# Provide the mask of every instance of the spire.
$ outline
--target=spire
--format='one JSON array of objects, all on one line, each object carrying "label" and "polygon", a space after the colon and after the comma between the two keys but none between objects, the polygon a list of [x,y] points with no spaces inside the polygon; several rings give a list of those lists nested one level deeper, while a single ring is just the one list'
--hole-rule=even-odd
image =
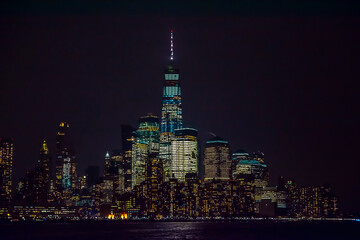
[{"label": "spire", "polygon": [[171,51],[170,55],[170,59],[172,62],[174,57],[174,53],[173,38],[173,31],[171,28],[170,43],[170,51]]}]

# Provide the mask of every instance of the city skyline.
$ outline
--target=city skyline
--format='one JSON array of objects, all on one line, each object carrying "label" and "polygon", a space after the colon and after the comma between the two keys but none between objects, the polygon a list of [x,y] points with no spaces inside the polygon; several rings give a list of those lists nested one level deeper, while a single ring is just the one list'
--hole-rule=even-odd
[{"label": "city skyline", "polygon": [[[74,145],[75,145],[74,148],[78,151],[77,155],[79,156],[78,161],[79,159],[79,163],[82,167],[82,173],[83,173],[86,166],[95,164],[96,162],[96,165],[102,165],[106,151],[107,150],[109,150],[117,148],[116,146],[109,146],[113,144],[116,145],[114,142],[118,141],[118,146],[120,146],[121,139],[120,136],[120,127],[116,128],[119,130],[112,130],[117,127],[115,126],[120,126],[115,124],[110,124],[111,126],[107,129],[103,127],[100,120],[102,119],[101,117],[97,117],[92,120],[88,120],[91,122],[87,124],[85,120],[85,126],[82,127],[86,129],[79,130],[77,130],[82,128],[81,122],[82,124],[86,118],[87,120],[87,117],[92,117],[88,114],[90,113],[85,114],[86,117],[80,116],[75,112],[76,112],[76,108],[71,110],[66,110],[66,108],[59,112],[61,112],[65,113],[62,115],[66,115],[70,116],[71,111],[75,111],[74,114],[78,116],[73,119],[75,117],[65,117],[66,119],[63,117],[59,119],[54,119],[58,117],[54,116],[49,117],[49,118],[52,125],[55,121],[56,122],[54,126],[47,125],[51,123],[43,123],[45,120],[39,125],[43,125],[44,124],[48,126],[44,128],[48,130],[45,130],[40,128],[36,128],[38,129],[40,133],[35,133],[34,135],[34,139],[38,139],[41,141],[34,140],[30,139],[30,136],[23,138],[32,141],[29,145],[29,147],[24,147],[25,143],[22,142],[21,138],[14,136],[10,135],[6,129],[4,127],[4,131],[7,133],[6,136],[9,135],[10,137],[14,137],[15,146],[14,151],[15,152],[14,163],[15,167],[14,167],[17,177],[18,177],[22,176],[21,171],[23,172],[27,170],[31,169],[36,162],[37,161],[38,149],[41,145],[44,138],[46,139],[49,145],[49,149],[53,157],[53,162],[54,160],[55,153],[54,142],[54,134],[56,133],[56,129],[57,125],[59,121],[64,120],[68,121],[70,124],[70,130],[73,134],[72,140]],[[190,99],[194,99],[195,98],[190,96],[193,95],[200,93],[201,94],[199,91],[192,91],[194,84],[196,87],[196,79],[194,80],[195,77],[188,77],[190,76],[189,72],[185,72],[187,71],[185,66],[189,64],[185,64],[186,58],[182,56],[187,56],[185,55],[187,54],[181,54],[181,50],[185,51],[183,52],[189,52],[183,47],[181,47],[183,43],[181,43],[181,40],[175,40],[177,41],[177,46],[179,45],[181,46],[177,47],[179,54],[180,58],[182,57],[183,59],[179,59],[179,64],[177,64],[184,74],[182,76],[182,83],[186,86],[184,91],[183,89],[183,94],[185,94],[184,101],[184,111],[184,121],[186,122],[185,126],[194,127],[198,129],[203,133],[203,138],[204,136],[204,135],[208,137],[205,139],[201,139],[203,143],[211,137],[211,134],[207,134],[206,132],[215,132],[217,136],[218,135],[226,139],[230,142],[232,149],[232,151],[236,151],[239,148],[243,148],[250,152],[254,151],[261,150],[265,152],[267,161],[266,161],[269,166],[270,170],[271,168],[271,173],[275,172],[275,176],[271,174],[272,181],[276,180],[278,174],[279,175],[284,175],[289,178],[293,178],[297,181],[304,182],[306,185],[306,179],[303,178],[302,175],[308,169],[306,166],[306,160],[304,160],[304,164],[300,163],[296,163],[296,160],[290,160],[291,156],[299,161],[299,157],[295,156],[294,155],[302,149],[305,149],[303,148],[294,146],[297,141],[293,142],[294,145],[288,145],[284,143],[282,143],[283,145],[281,146],[292,146],[285,150],[287,153],[276,152],[279,150],[273,150],[267,151],[269,147],[264,140],[265,139],[261,139],[261,136],[265,138],[270,138],[259,133],[255,133],[251,138],[251,129],[250,131],[244,131],[245,135],[245,136],[242,136],[241,131],[239,131],[239,127],[235,126],[236,129],[237,127],[237,131],[233,131],[233,130],[230,126],[230,124],[225,124],[229,126],[222,126],[223,124],[221,121],[221,119],[217,120],[212,120],[211,126],[213,126],[211,129],[210,124],[204,123],[207,127],[201,127],[200,122],[202,121],[196,120],[198,121],[193,121],[195,126],[191,126],[191,119],[194,119],[194,115],[199,117],[199,112],[198,114],[194,114],[195,110],[201,108],[197,108],[196,105],[199,101],[198,102],[192,101],[192,104],[190,104]],[[262,117],[262,115],[261,111],[256,114],[255,113],[250,111],[244,102],[248,103],[247,99],[245,97],[241,99],[243,100],[242,107],[238,107],[232,108],[230,107],[227,109],[221,109],[223,106],[223,104],[215,105],[215,109],[212,109],[208,107],[203,105],[204,112],[203,110],[202,113],[208,113],[206,114],[207,118],[213,116],[210,114],[215,114],[218,112],[222,113],[226,113],[225,116],[230,118],[231,114],[227,113],[226,112],[231,112],[233,108],[240,112],[244,111],[246,113],[251,113],[254,115],[248,114],[250,115],[245,114],[244,118],[242,114],[240,114],[241,118],[240,119],[245,122],[243,127],[240,127],[240,129],[248,128],[253,129],[252,131],[256,131],[255,129],[263,124],[266,126],[260,127],[260,129],[267,129],[271,128],[271,124],[261,121],[257,122],[257,121],[252,122],[248,120],[246,120],[246,116],[250,116],[248,117],[253,120],[259,118],[257,117]],[[136,93],[144,96],[140,100],[139,105],[144,105],[148,104],[146,99],[151,99],[151,102],[157,102],[159,103],[150,103],[151,107],[139,107],[136,111],[137,113],[140,112],[138,115],[133,114],[131,114],[136,116],[127,117],[127,121],[120,122],[123,123],[129,123],[133,125],[134,126],[136,126],[136,122],[139,117],[146,114],[148,112],[153,112],[160,117],[159,110],[157,110],[159,112],[156,112],[156,108],[157,109],[161,109],[159,108],[161,107],[157,108],[155,106],[155,112],[154,109],[147,109],[150,108],[154,108],[155,105],[159,105],[161,94],[161,90],[156,89],[157,93],[153,93],[150,89],[150,93],[147,92],[146,87],[140,87],[141,91],[138,91],[141,93]],[[92,147],[88,147],[93,145],[91,144],[90,144],[86,146],[80,146],[84,144],[84,142],[80,140],[85,137],[78,137],[81,136],[81,131],[84,135],[84,133],[89,126],[95,126],[95,129],[99,129],[99,131],[92,131],[92,133],[86,133],[85,136],[88,137],[100,139],[102,138],[102,140],[98,140],[102,143],[100,144],[102,149],[98,149],[96,154],[92,153],[84,153],[84,149],[85,151],[88,149],[92,149]],[[316,176],[311,175],[309,181],[315,182],[320,184],[329,181],[331,186],[335,186],[335,188],[336,192],[340,191],[339,187],[336,182],[332,182],[331,176],[334,172],[327,173],[323,171],[319,171],[319,174]],[[151,74],[148,73],[143,75],[159,82],[156,83],[156,87],[160,87],[160,89],[162,84],[161,79],[161,75],[162,71],[161,71],[164,67],[164,62],[166,65],[166,61],[164,57],[161,59],[164,61],[160,61],[161,57],[154,62],[160,62],[156,64],[152,64],[157,66],[162,65],[163,66],[155,70],[152,70],[153,73],[156,72],[158,73],[154,75],[159,77],[155,77],[153,76],[149,77]],[[211,94],[209,95],[215,95],[215,97],[212,97],[216,100],[212,100],[213,103],[217,101],[223,102],[222,101],[226,100],[227,96],[230,100],[231,101],[238,98],[233,98],[233,99],[225,94],[226,95],[219,95],[222,97],[216,98],[217,94],[223,90],[225,89],[222,85],[210,85],[214,89],[208,89]],[[292,169],[289,169],[287,174],[284,170],[285,167],[280,164],[287,162],[285,161],[290,161],[294,164],[295,164],[298,169],[300,168],[302,171],[299,172]],[[251,83],[250,86],[252,90],[252,94],[254,94],[251,99],[253,100],[257,98],[257,93],[262,90],[263,93],[267,91],[265,91],[260,87],[261,88],[256,88],[258,84],[253,83],[253,86]],[[319,149],[320,153],[314,149],[311,150],[313,151],[309,151],[313,154],[309,154],[311,157],[312,161],[318,160],[321,152],[320,150],[325,148],[326,145]],[[298,136],[297,137],[301,136],[304,138],[300,140],[307,140],[311,139],[308,137],[312,136],[311,134],[306,136],[302,135],[307,133],[303,133],[297,132],[295,130],[294,136]],[[187,38],[184,36],[180,37],[182,33],[186,33],[185,27],[178,27],[174,27],[175,31],[176,31],[176,28],[180,28],[181,29],[178,34],[178,32],[176,32],[179,38],[182,39]],[[104,112],[110,115],[111,118],[111,114],[117,109],[116,105],[112,105],[111,107]],[[115,78],[114,80],[109,80],[108,82],[104,81],[104,85],[108,84],[105,88],[105,89],[111,87],[114,82],[116,82]],[[20,169],[22,168],[17,168],[18,163],[24,163],[24,168],[19,172],[15,169]],[[146,61],[143,59],[147,57],[147,55],[135,58],[141,62]],[[30,122],[26,123],[31,125],[27,127],[33,128],[30,126],[32,125],[36,125],[39,123],[31,122],[35,120],[29,120]],[[233,89],[225,88],[226,90],[230,90],[228,91],[233,94],[236,93],[236,89]],[[301,126],[301,123],[294,121],[291,123],[296,126]],[[326,130],[327,128],[328,127],[322,128],[320,127],[318,130],[320,133]],[[129,75],[129,79],[130,79],[134,80],[136,77],[136,73],[135,75],[133,71],[133,76],[135,76],[134,78]],[[95,88],[91,90],[91,96],[96,96],[92,94],[95,94]],[[20,152],[21,149],[27,149],[26,154]],[[281,159],[276,161],[277,155],[276,153],[281,156],[282,155]],[[44,99],[36,99],[34,100],[41,103]],[[72,96],[73,100],[74,100],[78,99],[76,95]],[[161,50],[162,48],[162,52],[165,52],[165,45],[164,47],[160,47]],[[309,101],[300,97],[299,99],[305,100],[305,102],[309,103]],[[197,76],[201,78],[200,72],[197,72]],[[318,86],[317,87],[321,88],[322,85],[320,81]],[[104,113],[98,109],[96,113]],[[342,194],[340,194],[339,193],[341,201],[343,199]],[[17,150],[17,143],[19,143],[20,148]],[[207,71],[211,71],[213,69],[208,67]],[[152,34],[148,33],[145,34],[148,36],[152,36]],[[321,108],[316,107],[313,111],[315,110],[319,110]],[[86,85],[79,84],[78,87],[81,87]],[[250,136],[250,138],[248,142],[246,136]],[[286,164],[284,165],[288,167],[292,165],[290,164]],[[297,116],[294,112],[292,117],[296,117]],[[106,90],[103,94],[102,96],[106,96]],[[51,106],[46,106],[47,109],[52,108]],[[106,139],[105,135],[110,136],[112,136]],[[327,93],[333,93],[334,89]],[[222,79],[221,75],[220,78],[218,75],[217,79]],[[119,117],[118,115],[117,120],[122,118],[121,116]],[[216,37],[214,34],[212,39],[214,40],[214,36],[216,40]],[[236,81],[241,81],[241,77],[238,77],[240,78]],[[316,96],[311,94],[310,92],[310,96],[312,97]],[[265,133],[271,133],[272,130],[267,130],[270,131]],[[190,46],[189,43],[191,42],[187,41],[188,46]],[[286,85],[286,81],[282,82],[282,83]],[[109,103],[112,98],[108,98]],[[256,106],[263,110],[265,110],[261,108],[261,106]],[[325,162],[327,161],[321,160],[319,161],[321,162]],[[248,81],[245,77],[244,82]],[[162,37],[166,34],[160,34]],[[154,84],[154,88],[150,88],[155,90],[155,85]],[[326,117],[329,115],[325,114],[326,115],[322,117]],[[313,126],[312,130],[316,131]],[[52,129],[55,129],[55,132],[54,130],[51,134]],[[210,50],[208,50],[209,52],[207,53],[211,54]],[[44,112],[48,112],[46,111],[40,110],[40,111]],[[18,113],[14,114],[18,117]],[[258,144],[255,140],[259,140]],[[18,156],[22,158],[18,160]],[[34,148],[33,147],[34,145],[38,147]],[[90,159],[91,156],[93,156],[93,159]],[[197,48],[194,46],[192,46],[192,48]],[[241,86],[236,84],[235,84],[235,86]],[[320,99],[318,99],[318,101],[323,101]],[[54,114],[58,116],[59,113]],[[150,66],[151,64],[152,63],[148,62]],[[189,80],[192,78],[194,81]],[[113,139],[119,139],[114,141],[113,140]],[[231,31],[225,31],[228,33]],[[144,77],[140,77],[141,80]],[[203,81],[204,84],[207,81]],[[95,83],[93,87],[97,85]],[[340,90],[346,90],[340,88]],[[110,96],[113,97],[117,95],[115,95]],[[126,101],[126,98],[122,100]],[[101,134],[102,131],[105,134]],[[19,136],[19,132],[18,134],[14,134]],[[306,144],[304,145],[300,145],[302,146],[306,146]],[[314,165],[318,167],[316,163]],[[330,166],[329,169],[333,169]],[[80,98],[79,96],[79,101],[81,101]],[[260,103],[258,103],[254,105],[255,105],[260,104]],[[305,110],[300,108],[300,109],[304,111]],[[290,116],[287,116],[291,118],[291,113]],[[166,42],[164,40],[162,43]],[[50,94],[49,96],[53,93],[48,93]],[[87,106],[85,105],[87,104],[83,105],[81,106]],[[127,112],[126,110],[122,112]],[[324,136],[329,136],[328,134]],[[281,171],[283,171],[284,172],[282,174]],[[263,103],[264,104],[263,100],[261,103]],[[217,88],[214,86],[218,86]],[[133,88],[131,89],[135,89],[137,88]],[[158,94],[160,91],[160,95]],[[315,97],[315,101],[316,103],[316,99]],[[295,99],[295,103],[296,105],[296,101]],[[77,110],[79,110],[78,106]],[[321,118],[321,114],[320,116],[320,120]],[[113,121],[109,121],[107,122],[111,122]],[[10,127],[10,129],[12,128],[14,127]],[[286,137],[283,139],[287,139]],[[107,71],[109,72],[113,71],[111,70],[112,71]],[[86,80],[85,82],[82,83],[86,83]],[[187,99],[185,98],[190,97]],[[331,113],[331,110],[330,112],[327,113]],[[190,34],[186,35],[189,36],[189,35]],[[227,51],[227,49],[224,50]],[[226,75],[227,74],[223,75],[226,76]],[[122,87],[118,88],[121,89],[121,88]],[[114,94],[114,92],[111,93]],[[345,94],[345,92],[342,93]],[[126,109],[126,108],[127,107],[123,108]],[[127,114],[130,115],[130,114],[131,113]],[[96,121],[93,120],[96,119]],[[333,122],[336,123],[336,122],[337,121]],[[251,127],[254,126],[254,128]],[[195,45],[198,46],[200,45]],[[240,54],[239,57],[241,56]],[[222,69],[225,70],[227,69]],[[232,75],[235,76],[237,75]],[[242,75],[245,76],[247,75]],[[307,86],[302,86],[305,87]],[[40,119],[36,120],[37,121]],[[342,129],[337,129],[340,130]],[[33,149],[35,150],[30,150]],[[322,181],[325,180],[327,181]]]}]

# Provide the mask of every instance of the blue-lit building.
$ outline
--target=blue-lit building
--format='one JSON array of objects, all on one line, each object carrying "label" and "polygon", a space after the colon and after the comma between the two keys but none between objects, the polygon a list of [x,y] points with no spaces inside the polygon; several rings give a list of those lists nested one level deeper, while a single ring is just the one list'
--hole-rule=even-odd
[{"label": "blue-lit building", "polygon": [[183,125],[182,122],[182,112],[181,95],[181,91],[179,79],[179,70],[174,67],[173,35],[173,31],[171,31],[171,52],[169,65],[165,72],[164,77],[165,79],[163,91],[162,108],[161,118],[160,133],[160,149],[159,156],[163,163],[166,180],[168,180],[171,174],[171,142],[174,137],[175,133],[175,129],[181,129]]}]

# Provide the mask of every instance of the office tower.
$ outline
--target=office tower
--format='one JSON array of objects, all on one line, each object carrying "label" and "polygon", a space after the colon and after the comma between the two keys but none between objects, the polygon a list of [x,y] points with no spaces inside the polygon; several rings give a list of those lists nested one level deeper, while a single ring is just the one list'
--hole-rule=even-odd
[{"label": "office tower", "polygon": [[[23,198],[27,204],[47,204],[49,200],[51,203],[57,196],[52,193],[50,194],[50,156],[48,148],[46,141],[44,141],[40,150],[39,158],[35,168],[30,171],[27,171],[25,177],[23,181]],[[19,182],[20,187],[21,182]]]},{"label": "office tower", "polygon": [[209,180],[213,179],[222,180],[230,180],[231,156],[230,149],[228,141],[225,140],[219,137],[214,137],[206,142],[204,153],[204,180]]},{"label": "office tower", "polygon": [[175,177],[181,182],[185,182],[185,175],[189,173],[193,173],[198,174],[198,149],[197,134],[197,130],[192,128],[184,128],[175,130],[175,135],[171,143],[171,177]]},{"label": "office tower", "polygon": [[162,160],[160,160],[157,153],[150,153],[146,160],[145,173],[145,179],[147,194],[147,202],[148,210],[150,215],[155,215],[161,212],[162,191],[163,192],[161,187],[164,181],[164,174]]},{"label": "office tower", "polygon": [[105,156],[104,174],[103,183],[103,194],[102,194],[105,198],[104,203],[109,203],[113,201],[115,196],[116,198],[124,192],[124,178],[123,163],[123,159],[121,151],[117,150],[113,150],[111,153],[107,152]]},{"label": "office tower", "polygon": [[63,174],[64,160],[67,156],[67,149],[65,143],[66,136],[69,126],[70,125],[65,122],[60,122],[57,133],[56,144],[56,156],[55,177],[55,184],[58,191],[62,191],[63,187]]},{"label": "office tower", "polygon": [[243,160],[250,159],[250,154],[244,150],[241,149],[236,151],[232,154],[231,174],[232,179],[235,179],[235,176],[234,176],[236,169],[236,167],[240,160]]},{"label": "office tower", "polygon": [[46,203],[48,199],[50,187],[50,155],[46,141],[44,139],[44,141],[40,150],[40,154],[37,166],[37,171],[36,169],[37,174],[36,179],[36,190],[38,194],[37,198],[39,203]]},{"label": "office tower", "polygon": [[121,135],[122,147],[123,161],[124,181],[124,190],[127,192],[131,191],[132,187],[132,172],[131,174],[132,168],[132,145],[135,140],[135,138],[134,133],[136,129],[129,125],[121,125]]},{"label": "office tower", "polygon": [[151,153],[159,154],[159,121],[158,117],[153,115],[149,113],[148,115],[144,116],[139,119],[139,126],[135,133],[135,140],[133,144],[132,167],[132,187],[140,183],[145,180],[145,170],[146,160]]},{"label": "office tower", "polygon": [[113,193],[114,197],[120,197],[118,196],[125,192],[125,178],[124,163],[124,159],[121,150],[113,150],[112,149],[110,157],[111,156],[112,165],[113,167],[111,172],[111,176],[113,180]]},{"label": "office tower", "polygon": [[181,92],[179,78],[179,70],[174,67],[174,55],[173,36],[173,32],[171,29],[170,54],[170,60],[169,65],[164,74],[165,79],[163,91],[162,106],[161,120],[160,135],[160,157],[163,161],[166,180],[168,180],[171,175],[171,142],[174,136],[175,130],[182,128],[182,113],[181,96]]},{"label": "office tower", "polygon": [[0,202],[8,202],[11,200],[12,194],[12,186],[13,180],[12,176],[13,160],[13,139],[9,138],[0,138]]},{"label": "office tower", "polygon": [[60,122],[58,129],[56,141],[56,165],[55,182],[57,190],[61,192],[65,190],[69,192],[74,188],[77,180],[76,167],[76,163],[73,149],[69,148],[68,138],[67,133],[68,135],[69,124],[65,122]]},{"label": "office tower", "polygon": [[269,178],[269,174],[267,166],[264,162],[264,154],[262,153],[260,159],[259,155],[250,156],[245,154],[246,153],[238,153],[233,157],[235,157],[239,160],[232,175],[233,179],[243,179],[246,181],[251,182],[257,187],[264,187],[268,185]]}]

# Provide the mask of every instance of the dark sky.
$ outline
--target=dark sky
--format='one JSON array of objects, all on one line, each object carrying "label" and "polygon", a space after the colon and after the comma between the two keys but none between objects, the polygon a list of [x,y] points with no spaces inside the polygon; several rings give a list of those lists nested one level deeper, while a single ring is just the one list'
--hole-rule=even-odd
[{"label": "dark sky", "polygon": [[185,126],[198,128],[203,141],[210,137],[210,132],[229,140],[233,151],[241,148],[251,151],[260,150],[264,152],[273,183],[282,175],[304,185],[328,183],[339,196],[342,209],[352,212],[360,212],[358,201],[360,196],[359,157],[359,107],[360,29],[359,6],[354,3],[345,4],[340,1],[315,1],[311,4],[279,4],[275,5],[246,1],[233,5],[222,5],[220,0],[203,5],[199,1],[185,5],[134,2],[130,4],[62,4],[56,1],[51,4],[42,3],[22,5],[2,2],[0,6],[0,136],[12,136],[15,142],[14,172],[17,179],[35,165],[43,138],[49,142],[50,150],[54,153],[56,131],[59,121],[64,120],[70,123],[71,138],[77,153],[80,173],[89,165],[102,165],[106,150],[120,147],[120,124],[129,123],[136,126],[138,118],[148,112],[160,113],[164,70],[169,59],[169,32],[172,27],[175,32],[175,62],[181,73],[183,100],[183,117]]}]

